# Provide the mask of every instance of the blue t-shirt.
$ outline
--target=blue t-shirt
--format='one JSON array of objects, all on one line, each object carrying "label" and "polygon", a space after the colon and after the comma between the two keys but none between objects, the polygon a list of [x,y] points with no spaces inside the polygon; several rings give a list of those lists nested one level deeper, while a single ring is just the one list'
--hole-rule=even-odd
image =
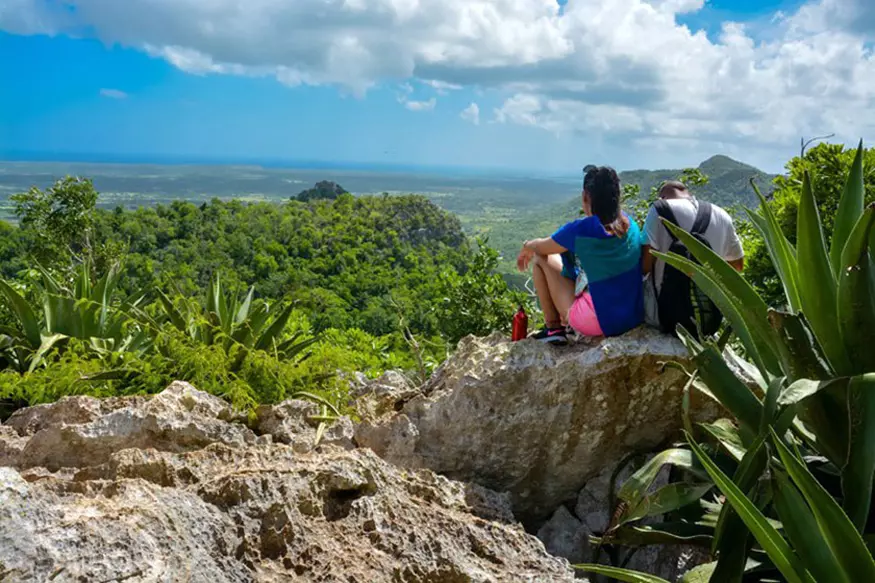
[{"label": "blue t-shirt", "polygon": [[591,296],[600,327],[607,337],[619,335],[640,325],[644,318],[643,288],[641,266],[641,232],[636,222],[629,217],[630,226],[625,238],[620,238],[608,233],[598,218],[593,216],[573,221],[563,226],[552,235],[552,239],[561,246],[574,252],[582,270],[587,274]]},{"label": "blue t-shirt", "polygon": [[576,280],[579,274],[579,270],[576,258],[572,251],[567,251],[561,254],[562,268],[561,274],[565,277],[572,280]]}]

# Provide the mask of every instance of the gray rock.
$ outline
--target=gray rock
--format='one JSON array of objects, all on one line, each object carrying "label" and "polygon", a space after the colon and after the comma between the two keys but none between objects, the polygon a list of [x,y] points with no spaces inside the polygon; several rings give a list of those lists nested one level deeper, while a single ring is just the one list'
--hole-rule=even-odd
[{"label": "gray rock", "polygon": [[45,409],[50,419],[36,419],[30,426],[41,427],[29,440],[13,462],[20,468],[44,467],[50,471],[66,468],[88,467],[105,463],[115,451],[128,448],[150,448],[175,452],[190,451],[214,443],[242,446],[255,443],[256,435],[243,424],[229,422],[236,415],[222,399],[196,389],[187,383],[176,382],[151,400],[130,400],[126,406],[96,417],[87,422],[77,416],[77,424],[54,423],[58,414],[55,409]]},{"label": "gray rock", "polygon": [[587,537],[588,533],[582,522],[576,518],[564,505],[558,507],[551,518],[538,530],[537,537],[544,543],[545,547],[550,554],[567,559],[570,563],[575,564],[587,562],[590,558],[591,554]]},{"label": "gray rock", "polygon": [[376,420],[399,411],[407,401],[419,395],[419,389],[412,384],[403,374],[398,371],[391,370],[386,372],[380,377],[361,386],[353,394],[355,407],[361,419],[370,420]]},{"label": "gray rock", "polygon": [[[556,348],[531,341],[512,343],[497,335],[486,339],[467,338],[427,384],[392,417],[366,420],[356,430],[355,441],[395,464],[413,468],[428,468],[457,480],[474,482],[494,490],[511,492],[515,513],[528,525],[541,523],[563,502],[574,498],[586,482],[633,451],[648,452],[677,436],[682,428],[681,399],[684,377],[676,369],[662,369],[661,363],[671,360],[689,364],[688,353],[680,342],[643,327],[620,337]],[[715,418],[719,407],[702,397],[694,400],[694,418]]]},{"label": "gray rock", "polygon": [[[291,445],[298,453],[308,453],[317,446],[316,438],[320,421],[312,418],[319,415],[320,409],[315,403],[299,400],[289,400],[274,406],[261,406],[256,411],[255,429],[259,434],[271,436],[274,441]],[[317,445],[339,447],[347,450],[356,448],[353,442],[354,429],[350,419],[343,417],[334,422],[326,422],[326,427]]]},{"label": "gray rock", "polygon": [[[34,436],[23,438],[10,428],[0,432],[0,443],[14,451],[24,438],[27,442],[10,467],[0,468],[0,580],[9,581],[256,582],[304,581],[323,582],[570,582],[575,578],[566,561],[548,555],[542,543],[514,522],[509,496],[447,479],[428,470],[411,471],[395,468],[366,449],[347,451],[334,447],[301,455],[290,445],[259,438],[239,423],[222,402],[188,387],[176,387],[150,400],[140,400],[75,425],[41,420]],[[49,446],[60,448],[61,453],[48,453]],[[287,405],[282,411],[296,410],[299,405]]]}]

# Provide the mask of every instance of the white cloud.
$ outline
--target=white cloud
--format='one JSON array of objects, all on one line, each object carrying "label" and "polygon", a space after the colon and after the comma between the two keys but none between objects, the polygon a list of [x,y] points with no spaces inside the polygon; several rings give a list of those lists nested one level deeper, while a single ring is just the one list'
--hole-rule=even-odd
[{"label": "white cloud", "polygon": [[477,103],[472,102],[471,104],[460,113],[460,117],[464,120],[476,125],[480,125],[480,109]]},{"label": "white cloud", "polygon": [[[273,76],[286,85],[335,84],[361,95],[376,84],[419,80],[440,94],[461,87],[499,94],[504,102],[495,110],[495,121],[541,128],[556,133],[580,133],[601,139],[689,148],[694,143],[707,150],[710,144],[774,148],[797,142],[799,136],[834,132],[851,143],[861,136],[875,136],[875,56],[870,46],[875,37],[875,3],[870,0],[810,0],[798,10],[775,18],[769,31],[755,33],[739,23],[726,22],[716,39],[678,24],[677,15],[700,10],[704,0],[570,0],[561,13],[555,0],[293,0],[175,0],[66,0],[74,9],[50,9],[44,0],[1,0],[0,30],[81,34],[88,29],[103,41],[139,48],[189,73]],[[408,109],[423,111],[435,108],[436,100],[412,101],[408,91],[400,100]]]},{"label": "white cloud", "polygon": [[403,102],[406,108],[412,111],[422,112],[423,111],[430,111],[434,110],[437,102],[436,98],[432,97],[432,98],[426,101],[416,101],[408,100]]},{"label": "white cloud", "polygon": [[450,91],[457,91],[464,88],[460,85],[437,80],[423,80],[422,82],[427,85],[433,88],[438,94],[442,95],[446,95]]},{"label": "white cloud", "polygon": [[126,92],[116,89],[111,89],[105,88],[100,90],[100,96],[118,100],[125,99],[129,96]]}]

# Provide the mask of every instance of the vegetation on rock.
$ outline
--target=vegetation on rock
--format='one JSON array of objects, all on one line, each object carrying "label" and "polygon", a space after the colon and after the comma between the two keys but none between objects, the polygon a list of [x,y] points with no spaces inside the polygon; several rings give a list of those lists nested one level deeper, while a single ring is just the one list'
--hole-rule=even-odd
[{"label": "vegetation on rock", "polygon": [[[783,290],[782,308],[772,308],[743,277],[687,233],[672,229],[688,246],[699,264],[669,254],[660,257],[689,273],[722,309],[758,374],[757,390],[752,390],[730,373],[718,341],[700,343],[683,334],[698,369],[688,373],[687,393],[697,392],[720,403],[732,417],[693,427],[685,404],[686,443],[658,456],[622,486],[613,523],[601,539],[602,544],[638,546],[657,542],[694,543],[709,547],[716,561],[699,569],[695,580],[732,581],[859,581],[875,579],[875,561],[867,543],[875,532],[871,517],[875,458],[875,357],[871,347],[875,336],[875,205],[867,204],[863,144],[856,150],[846,181],[825,183],[842,193],[833,207],[828,193],[818,195],[807,160],[797,165],[802,178],[797,198],[777,199],[774,206],[761,197],[761,212],[749,211],[750,220],[761,235]],[[647,491],[660,466],[667,463],[684,471],[685,478],[651,493]],[[775,209],[787,207],[787,199],[796,201],[796,244],[786,235]],[[583,566],[628,581],[660,581],[647,575]],[[827,168],[841,168],[841,149],[823,146],[813,159],[836,158]],[[668,513],[672,520],[651,528],[636,524],[643,516]],[[824,229],[818,203],[826,206],[830,227]],[[794,183],[784,182],[784,189],[792,190]]]}]

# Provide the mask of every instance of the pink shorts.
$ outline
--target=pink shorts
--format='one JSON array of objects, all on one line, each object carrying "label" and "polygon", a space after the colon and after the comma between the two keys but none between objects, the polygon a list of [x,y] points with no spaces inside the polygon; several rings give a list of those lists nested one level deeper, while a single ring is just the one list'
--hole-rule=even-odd
[{"label": "pink shorts", "polygon": [[596,337],[604,335],[599,323],[594,307],[590,292],[585,292],[578,296],[569,310],[568,317],[569,324],[579,333],[585,336],[589,336]]}]

